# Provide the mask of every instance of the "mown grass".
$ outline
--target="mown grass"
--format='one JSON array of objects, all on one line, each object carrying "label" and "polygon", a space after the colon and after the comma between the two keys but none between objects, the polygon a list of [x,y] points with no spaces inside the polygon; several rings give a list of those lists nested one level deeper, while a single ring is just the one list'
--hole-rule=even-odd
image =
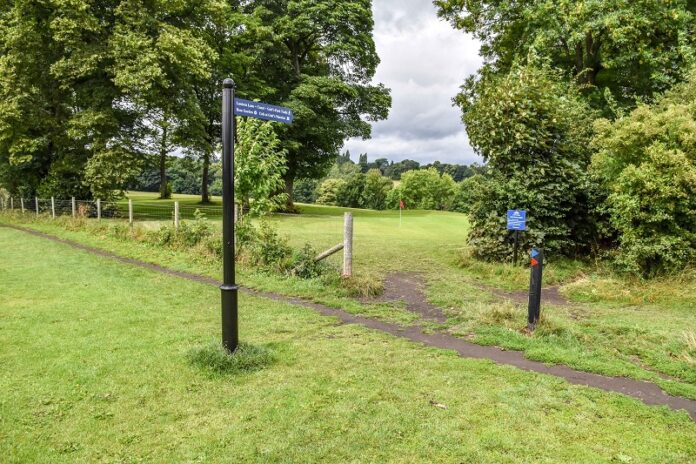
[{"label": "mown grass", "polygon": [[0,457],[8,463],[145,462],[475,462],[479,463],[576,462],[689,463],[696,452],[696,427],[685,413],[647,406],[634,399],[589,388],[573,386],[560,379],[456,356],[352,325],[340,325],[305,308],[242,295],[240,305],[242,341],[272,351],[276,361],[229,375],[210,375],[191,362],[191,351],[206,350],[219,333],[219,289],[114,262],[16,231],[0,228],[0,270],[3,276],[0,306],[0,418]]},{"label": "mown grass", "polygon": [[[443,309],[449,319],[444,329],[478,343],[522,351],[529,358],[545,362],[565,364],[581,370],[654,381],[670,393],[696,399],[696,354],[686,341],[696,325],[696,275],[686,273],[682,276],[645,281],[618,276],[602,263],[560,260],[550,257],[544,273],[546,285],[559,285],[562,292],[576,304],[571,306],[555,306],[543,303],[543,325],[531,336],[520,331],[526,324],[525,304],[506,302],[494,293],[495,288],[523,291],[528,283],[529,270],[521,266],[482,263],[468,259],[466,239],[469,223],[463,214],[406,210],[400,222],[398,212],[355,211],[354,267],[358,284],[367,280],[382,281],[390,272],[407,271],[419,273],[427,280],[427,300]],[[240,282],[252,287],[306,298],[356,313],[406,324],[417,322],[418,317],[399,304],[359,301],[338,277],[338,270],[326,278],[309,280],[279,276],[242,266],[240,270]],[[94,228],[89,232],[69,231],[45,221],[38,221],[31,226],[133,257],[196,273],[219,278],[220,262],[210,259],[200,250],[164,250],[129,240],[114,239],[105,228]],[[314,206],[306,214],[273,216],[270,221],[298,248],[308,241],[317,249],[327,248],[341,241],[343,208]],[[336,270],[340,265],[340,255],[328,260]],[[507,317],[498,317],[502,310]]]}]

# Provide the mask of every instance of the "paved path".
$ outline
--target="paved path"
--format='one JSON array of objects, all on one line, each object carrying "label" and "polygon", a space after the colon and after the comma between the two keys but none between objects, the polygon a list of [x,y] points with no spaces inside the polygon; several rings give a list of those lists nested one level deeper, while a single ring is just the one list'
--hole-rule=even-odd
[{"label": "paved path", "polygon": [[[342,310],[296,298],[274,293],[243,288],[242,291],[248,294],[313,309],[323,315],[334,317],[347,324],[356,324],[430,346],[456,351],[463,357],[491,360],[499,364],[510,365],[525,370],[560,377],[573,384],[589,386],[634,397],[650,405],[666,405],[676,410],[682,409],[687,411],[696,423],[696,401],[666,394],[654,383],[621,377],[611,377],[575,370],[563,365],[547,365],[543,363],[526,359],[521,352],[503,350],[496,347],[477,345],[445,333],[426,333],[421,326],[404,327],[394,324],[351,314]],[[0,225],[18,230],[100,256],[138,267],[193,281],[211,285],[219,286],[220,282],[215,279],[194,274],[172,270],[153,264],[121,256],[96,248],[19,226]]]}]

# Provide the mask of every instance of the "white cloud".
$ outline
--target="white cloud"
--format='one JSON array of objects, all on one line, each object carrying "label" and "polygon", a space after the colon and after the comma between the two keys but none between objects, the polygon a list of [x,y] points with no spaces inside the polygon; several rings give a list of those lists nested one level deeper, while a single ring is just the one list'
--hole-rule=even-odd
[{"label": "white cloud", "polygon": [[438,161],[455,163],[469,163],[480,160],[469,145],[458,108],[452,106],[452,99],[467,76],[473,73],[481,66],[482,60],[478,54],[480,44],[470,36],[454,29],[436,16],[436,10],[430,0],[374,0],[375,38],[378,53],[381,59],[374,81],[383,83],[392,90],[392,107],[389,119],[373,124],[373,136],[371,140],[350,139],[345,146],[355,158],[360,153],[368,153],[370,160],[382,157],[397,160],[408,158],[423,162]]}]

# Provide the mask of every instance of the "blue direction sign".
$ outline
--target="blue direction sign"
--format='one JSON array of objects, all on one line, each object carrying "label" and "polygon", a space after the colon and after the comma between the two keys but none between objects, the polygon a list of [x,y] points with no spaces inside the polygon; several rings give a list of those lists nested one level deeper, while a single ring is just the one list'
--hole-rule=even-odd
[{"label": "blue direction sign", "polygon": [[507,230],[526,230],[526,210],[508,210],[507,215]]},{"label": "blue direction sign", "polygon": [[294,115],[291,109],[284,107],[258,102],[235,98],[234,103],[234,107],[235,115],[240,116],[254,117],[255,118],[289,124],[294,120]]}]

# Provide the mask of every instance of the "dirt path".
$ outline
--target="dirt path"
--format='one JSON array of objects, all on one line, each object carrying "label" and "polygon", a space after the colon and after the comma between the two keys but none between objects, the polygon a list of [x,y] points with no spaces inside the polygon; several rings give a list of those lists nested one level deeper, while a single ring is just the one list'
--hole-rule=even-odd
[{"label": "dirt path", "polygon": [[[310,308],[325,316],[335,317],[345,324],[356,324],[430,346],[455,351],[463,357],[491,360],[500,364],[509,365],[525,370],[560,377],[572,384],[588,386],[619,393],[636,398],[650,405],[666,405],[676,410],[685,409],[696,423],[696,401],[685,398],[668,395],[653,383],[620,377],[611,377],[575,370],[563,365],[550,365],[526,359],[521,352],[507,351],[494,347],[477,345],[444,333],[426,333],[420,326],[403,327],[390,323],[353,315],[342,310],[296,298],[273,293],[242,289],[246,294]],[[170,270],[157,265],[119,256],[112,253],[29,229],[12,225],[0,225],[40,237],[100,256],[143,268],[192,281],[218,286],[220,283],[215,279],[188,273]]]},{"label": "dirt path", "polygon": [[426,298],[425,293],[426,284],[424,278],[419,274],[408,272],[391,273],[386,277],[383,294],[379,298],[365,299],[361,300],[367,303],[376,301],[393,302],[404,302],[406,305],[406,309],[420,315],[423,319],[444,323],[447,319],[441,309],[429,303]]}]

